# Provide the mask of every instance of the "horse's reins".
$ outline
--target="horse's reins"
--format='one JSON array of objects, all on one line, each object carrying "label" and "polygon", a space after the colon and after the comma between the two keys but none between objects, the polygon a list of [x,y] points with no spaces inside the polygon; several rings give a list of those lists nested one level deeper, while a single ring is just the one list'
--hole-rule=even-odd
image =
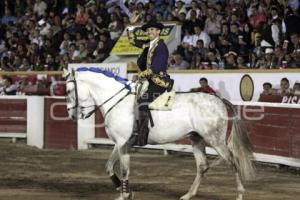
[{"label": "horse's reins", "polygon": [[[97,111],[98,108],[100,108],[116,96],[121,92],[127,88],[125,87],[122,88],[122,89],[117,92],[112,96],[103,102],[102,104],[98,105],[93,105],[85,107],[81,106],[79,107],[82,109],[88,108],[91,107],[95,107],[95,108],[84,116],[83,115],[83,119],[87,119],[88,118]],[[78,96],[77,83],[75,79],[74,80],[70,80],[69,82],[73,82],[75,87],[75,105],[68,109],[74,109],[78,108],[79,103],[78,102]],[[130,94],[130,91],[128,91],[125,96],[124,96],[120,99],[111,107],[108,110],[104,115],[104,119],[110,111],[119,103],[126,97]]]},{"label": "horse's reins", "polygon": [[[124,87],[116,93],[101,104],[99,105],[92,105],[96,107],[86,115],[85,115],[83,119],[89,118],[90,116],[96,112],[98,108],[102,108],[101,107],[112,99],[125,89],[127,88],[125,87]],[[109,108],[107,112],[105,113],[103,117],[104,117],[105,120],[105,118],[110,111],[119,103],[126,97],[130,94],[130,91],[128,91],[125,96],[124,96],[116,102],[113,106]],[[89,107],[81,107],[83,108],[87,108],[92,106],[87,106]]]}]

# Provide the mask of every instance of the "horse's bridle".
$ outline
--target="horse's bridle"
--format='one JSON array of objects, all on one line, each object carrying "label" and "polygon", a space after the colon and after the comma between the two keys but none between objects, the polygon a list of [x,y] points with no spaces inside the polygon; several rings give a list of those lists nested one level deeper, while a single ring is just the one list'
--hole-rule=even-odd
[{"label": "horse's bridle", "polygon": [[[120,90],[114,94],[114,95],[110,97],[101,104],[100,105],[96,105],[86,106],[87,107],[81,106],[79,108],[78,95],[77,82],[75,78],[72,80],[67,81],[67,83],[70,82],[74,83],[75,95],[75,105],[72,107],[67,110],[80,108],[82,110],[86,108],[94,107],[95,108],[82,117],[83,119],[87,119],[88,118],[97,111],[97,109],[102,107],[103,106],[112,99],[124,90],[127,89],[125,86]],[[106,113],[103,116],[105,120],[105,118],[110,111],[119,103],[132,92],[128,91],[122,98],[117,101],[114,105],[110,107]]]}]

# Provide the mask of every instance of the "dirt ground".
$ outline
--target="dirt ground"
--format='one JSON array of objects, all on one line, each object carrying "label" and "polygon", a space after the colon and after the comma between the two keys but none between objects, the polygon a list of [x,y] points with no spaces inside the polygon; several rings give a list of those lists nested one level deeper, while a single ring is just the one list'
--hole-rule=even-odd
[{"label": "dirt ground", "polygon": [[[40,150],[35,148],[29,147],[22,143],[13,144],[7,141],[0,141],[0,200],[111,200],[116,198],[119,194],[114,189],[105,171],[105,164],[112,147],[103,147],[91,150],[82,151],[60,150]],[[193,157],[190,155],[175,154],[164,156],[161,151],[139,150],[132,153],[131,176],[130,182],[132,188],[135,192],[135,199],[142,200],[173,200],[177,199],[187,191],[194,178],[195,172],[195,165]],[[247,191],[244,197],[247,200],[294,200],[300,198],[300,170],[283,167],[276,167],[257,164],[258,174],[258,180],[245,184]],[[235,191],[236,187],[234,177],[232,172],[224,163],[209,171],[206,175],[202,183],[198,195],[193,199],[198,200],[224,200],[235,199]]]}]

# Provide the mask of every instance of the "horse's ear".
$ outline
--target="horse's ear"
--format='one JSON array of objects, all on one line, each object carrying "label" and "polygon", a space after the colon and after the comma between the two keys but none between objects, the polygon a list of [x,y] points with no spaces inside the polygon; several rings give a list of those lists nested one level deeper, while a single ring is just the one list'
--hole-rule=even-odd
[{"label": "horse's ear", "polygon": [[75,77],[75,71],[72,67],[72,69],[71,73],[72,77]]},{"label": "horse's ear", "polygon": [[65,79],[67,79],[69,77],[70,73],[66,68],[63,68],[62,78],[63,77]]},{"label": "horse's ear", "polygon": [[63,68],[63,76],[65,76],[69,73],[67,69],[65,68]]}]

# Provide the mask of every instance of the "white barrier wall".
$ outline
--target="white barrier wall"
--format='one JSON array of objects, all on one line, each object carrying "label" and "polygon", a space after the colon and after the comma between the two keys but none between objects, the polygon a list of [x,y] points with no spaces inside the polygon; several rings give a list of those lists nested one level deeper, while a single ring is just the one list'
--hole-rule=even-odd
[{"label": "white barrier wall", "polygon": [[[253,89],[253,96],[252,101],[257,101],[261,92],[263,91],[263,86],[262,86],[264,82],[269,82],[273,84],[273,88],[280,88],[280,80],[285,77],[290,80],[290,86],[292,87],[295,82],[300,82],[300,72],[287,72],[279,70],[277,71],[272,71],[272,74],[265,71],[258,71],[258,70],[251,72],[251,70],[247,70],[245,73],[243,70],[234,71],[236,70],[223,71],[225,70],[205,70],[201,71],[197,71],[197,73],[192,73],[188,71],[182,72],[178,71],[174,72],[170,72],[171,77],[175,80],[174,87],[175,91],[189,91],[191,88],[200,87],[199,79],[203,77],[207,78],[210,86],[214,89],[223,97],[229,100],[234,101],[243,101],[241,94],[241,89],[245,91]],[[242,80],[242,76],[248,75],[252,79],[253,87],[248,82],[241,86]],[[128,74],[128,79],[132,79],[133,73]]]},{"label": "white barrier wall", "polygon": [[31,146],[35,146],[39,148],[44,148],[44,102],[44,98],[39,96],[28,96],[27,99],[27,144]]}]

